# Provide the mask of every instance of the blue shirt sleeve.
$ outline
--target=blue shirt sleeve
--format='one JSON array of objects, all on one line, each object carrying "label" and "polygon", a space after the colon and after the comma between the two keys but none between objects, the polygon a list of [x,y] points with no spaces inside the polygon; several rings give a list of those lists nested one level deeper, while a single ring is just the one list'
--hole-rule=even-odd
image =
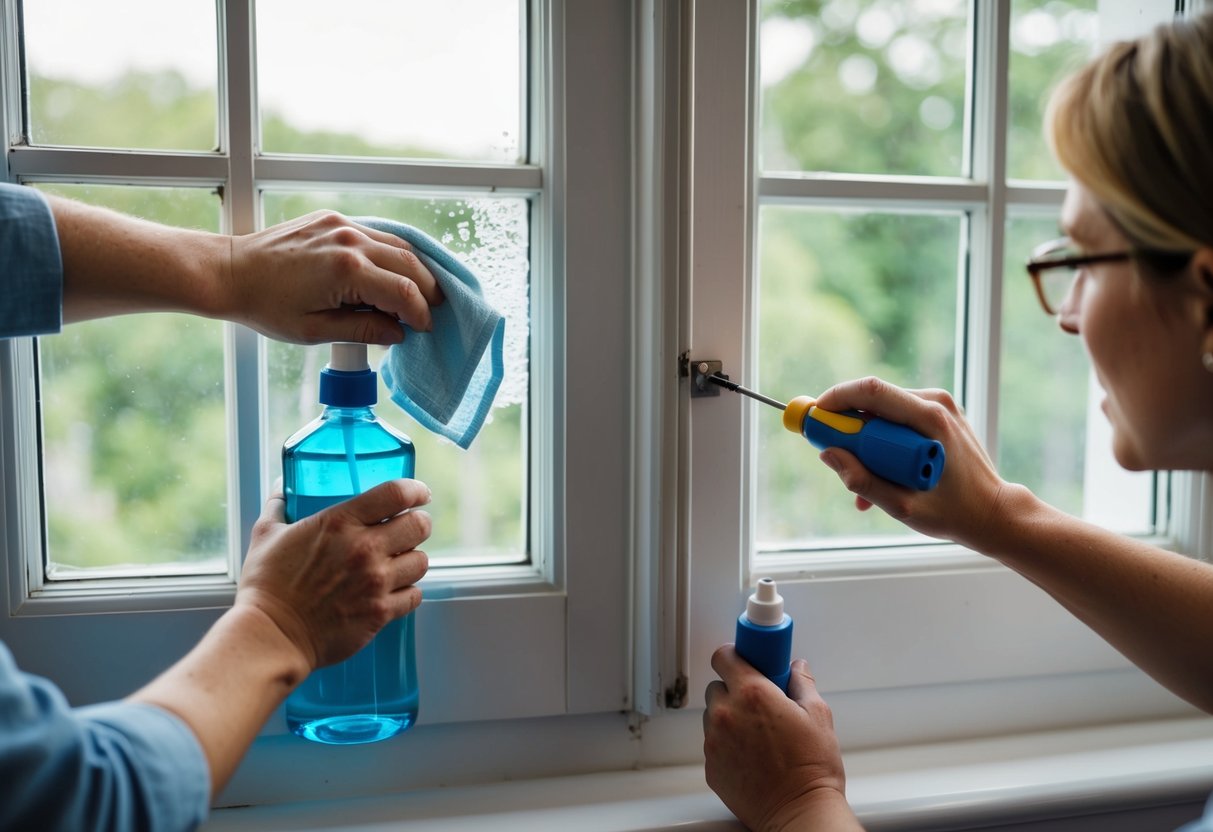
[{"label": "blue shirt sleeve", "polygon": [[41,194],[32,188],[0,182],[0,280],[3,299],[0,303],[0,338],[55,333],[61,329],[63,273],[60,249],[54,220],[48,204]]},{"label": "blue shirt sleeve", "polygon": [[1179,828],[1176,832],[1213,832],[1213,797],[1212,795],[1206,804],[1204,812],[1201,818],[1191,822]]},{"label": "blue shirt sleeve", "polygon": [[0,830],[191,830],[207,817],[210,787],[208,762],[193,732],[178,717],[152,705],[118,702],[72,710],[59,690],[47,680],[19,672],[8,649],[0,642]]}]

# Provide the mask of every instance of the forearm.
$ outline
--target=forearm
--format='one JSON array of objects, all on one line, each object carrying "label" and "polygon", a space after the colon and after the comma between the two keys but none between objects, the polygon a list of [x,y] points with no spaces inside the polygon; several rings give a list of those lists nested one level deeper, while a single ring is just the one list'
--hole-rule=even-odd
[{"label": "forearm", "polygon": [[48,197],[60,243],[64,277],[63,321],[69,323],[111,315],[150,311],[179,311],[214,317],[221,305],[219,296],[230,261],[231,241],[227,236],[160,225],[63,198]]},{"label": "forearm", "polygon": [[1173,692],[1206,711],[1213,712],[1213,622],[1208,611],[1213,595],[1213,565],[1176,554],[1086,523],[1046,505],[1024,489],[1018,489],[999,512],[1007,521],[979,544],[979,549],[1034,582],[1141,668]]},{"label": "forearm", "polygon": [[131,700],[157,705],[181,717],[197,736],[210,766],[213,797],[223,788],[267,719],[292,690],[306,677],[310,669],[299,650],[264,613],[250,605],[238,605],[223,615],[192,651],[159,677],[131,696]]}]

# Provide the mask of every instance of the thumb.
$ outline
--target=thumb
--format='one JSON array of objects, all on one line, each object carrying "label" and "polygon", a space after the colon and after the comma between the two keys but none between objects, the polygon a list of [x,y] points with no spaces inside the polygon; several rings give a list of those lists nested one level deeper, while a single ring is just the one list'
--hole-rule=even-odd
[{"label": "thumb", "polygon": [[[260,514],[252,529],[252,542],[244,562],[246,567],[254,558],[254,551],[257,547],[253,544],[271,537],[287,524],[285,511],[286,507],[285,499],[281,486],[281,477],[264,503]],[[243,587],[243,578],[241,583]]]},{"label": "thumb", "polygon": [[259,521],[263,523],[268,523],[285,524],[285,498],[280,488],[279,488],[267,498],[262,510]]}]

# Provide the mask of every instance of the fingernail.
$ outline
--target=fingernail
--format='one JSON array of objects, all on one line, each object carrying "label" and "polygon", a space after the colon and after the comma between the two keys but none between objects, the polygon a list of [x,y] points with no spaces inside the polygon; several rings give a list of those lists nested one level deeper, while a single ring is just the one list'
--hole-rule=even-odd
[{"label": "fingernail", "polygon": [[831,453],[827,452],[823,452],[819,457],[821,461],[831,469],[837,473],[841,470],[841,465],[838,459]]}]

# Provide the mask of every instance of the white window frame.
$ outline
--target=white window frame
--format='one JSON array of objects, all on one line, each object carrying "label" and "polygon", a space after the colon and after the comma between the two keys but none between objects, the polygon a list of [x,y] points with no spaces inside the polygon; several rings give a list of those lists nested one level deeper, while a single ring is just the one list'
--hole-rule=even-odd
[{"label": "white window frame", "polygon": [[[685,382],[681,402],[684,521],[673,573],[685,576],[677,590],[679,615],[663,635],[672,645],[664,674],[688,679],[689,706],[701,708],[713,649],[733,639],[734,620],[758,576],[774,576],[796,622],[794,653],[809,659],[823,692],[834,708],[845,745],[921,741],[1100,721],[1191,714],[1191,708],[1156,685],[1036,587],[989,559],[952,545],[936,544],[763,557],[752,552],[755,456],[752,432],[753,405],[737,396],[688,399]],[[939,178],[833,175],[756,175],[758,1],[698,0],[689,4],[685,63],[688,82],[685,195],[690,256],[681,270],[685,309],[680,344],[690,359],[718,359],[736,379],[753,377],[756,339],[753,330],[757,205],[788,204],[902,210],[962,210],[970,217],[968,313],[975,324],[967,327],[965,377],[958,380],[968,416],[987,445],[996,434],[1004,228],[1008,211],[1059,209],[1065,189],[1052,184],[1005,181],[1009,0],[970,3],[977,49],[970,75],[974,140],[971,177]],[[1210,553],[1208,484],[1205,476],[1174,474],[1169,538],[1155,541],[1205,559]],[[850,496],[839,488],[837,511],[852,511]],[[806,449],[805,465],[819,464]]]},{"label": "white window frame", "polygon": [[[622,711],[631,705],[628,455],[628,367],[631,357],[628,309],[629,232],[631,11],[609,1],[519,0],[530,19],[528,165],[428,164],[376,159],[305,158],[262,154],[257,148],[252,0],[218,0],[220,152],[204,153],[29,147],[22,135],[17,0],[3,0],[3,105],[0,124],[6,140],[6,182],[89,182],[223,187],[223,230],[243,234],[257,229],[260,189],[282,185],[337,184],[454,197],[513,193],[531,199],[531,351],[529,513],[531,564],[521,567],[433,568],[423,583],[427,598],[416,615],[421,705],[418,725],[406,737],[443,736],[443,724]],[[0,341],[0,494],[0,605],[0,638],[14,651],[23,669],[51,677],[76,705],[124,696],[188,650],[231,601],[238,567],[266,491],[264,433],[264,345],[253,331],[229,323],[226,327],[229,435],[235,437],[229,476],[236,533],[231,574],[206,578],[96,581],[68,588],[39,584],[44,533],[38,473],[34,338]],[[254,782],[276,738],[286,727],[275,718],[249,759]],[[334,794],[352,787],[356,774],[335,773]],[[283,737],[292,753],[307,755],[309,743]],[[429,767],[428,776],[445,777],[459,765]],[[401,753],[398,748],[368,752],[366,759]],[[255,786],[253,800],[269,787]]]}]

